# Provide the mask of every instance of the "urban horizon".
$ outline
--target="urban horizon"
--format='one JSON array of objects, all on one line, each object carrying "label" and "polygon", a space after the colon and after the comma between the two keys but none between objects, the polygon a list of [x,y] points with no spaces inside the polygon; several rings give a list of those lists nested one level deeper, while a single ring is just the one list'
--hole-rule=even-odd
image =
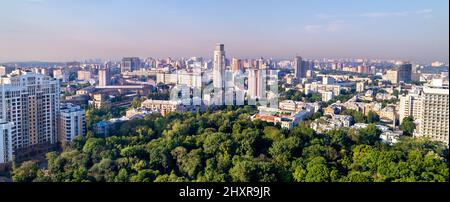
[{"label": "urban horizon", "polygon": [[[157,58],[172,57],[209,56],[211,45],[220,42],[228,45],[230,52],[229,56],[239,58],[292,58],[296,53],[306,58],[353,58],[414,61],[424,63],[435,61],[449,62],[448,19],[448,1],[401,1],[389,2],[390,7],[385,7],[386,2],[381,1],[373,2],[315,2],[286,0],[281,3],[269,1],[217,1],[211,2],[200,0],[186,2],[177,0],[165,1],[135,1],[131,2],[119,0],[106,4],[101,1],[79,1],[75,3],[67,1],[39,0],[23,0],[15,1],[5,0],[4,5],[10,9],[0,12],[0,44],[10,48],[0,50],[0,62],[5,63],[27,61],[59,62],[68,61],[78,61],[91,58],[99,58],[103,60],[117,59],[126,56],[153,57]],[[123,8],[136,12],[121,12]],[[224,12],[213,12],[219,8]],[[227,15],[231,8],[233,15]],[[202,9],[203,13],[195,12]]]},{"label": "urban horizon", "polygon": [[[375,200],[384,200],[388,193],[415,198],[419,197],[442,196],[439,192],[448,191],[450,134],[449,13],[447,0],[426,1],[420,0],[342,0],[338,1],[322,0],[189,0],[0,0],[3,9],[0,13],[0,195],[53,196],[57,193],[66,197],[86,199],[86,189],[105,200],[105,196],[128,201],[139,195],[149,198],[161,197],[165,200],[257,199],[272,200],[288,197],[300,198],[306,195],[348,199],[358,193]],[[36,190],[43,183],[52,183]]]}]

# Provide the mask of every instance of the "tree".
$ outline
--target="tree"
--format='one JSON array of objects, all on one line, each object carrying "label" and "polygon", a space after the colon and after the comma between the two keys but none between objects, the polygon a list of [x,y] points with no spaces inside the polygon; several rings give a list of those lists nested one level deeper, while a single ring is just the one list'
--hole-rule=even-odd
[{"label": "tree", "polygon": [[[131,120],[116,126],[111,136],[103,138],[91,136],[78,138],[63,147],[61,152],[51,152],[46,155],[46,163],[42,163],[40,168],[37,163],[25,162],[19,167],[13,166],[12,176],[14,181],[57,182],[215,182],[293,182],[414,182],[418,181],[435,182],[449,182],[448,149],[446,144],[404,136],[394,145],[381,144],[379,136],[381,132],[374,123],[365,128],[360,129],[350,128],[341,128],[329,131],[324,134],[317,133],[304,122],[290,130],[280,128],[264,121],[249,121],[251,114],[257,113],[255,107],[246,106],[242,108],[225,107],[206,113],[172,113],[165,117],[158,115],[149,115],[139,120]],[[343,111],[355,117],[360,116],[365,119],[362,113],[350,110]],[[105,110],[91,110],[95,114],[104,116]]]},{"label": "tree", "polygon": [[400,92],[398,91],[400,90],[394,89],[393,92],[393,96],[397,97],[398,98]]},{"label": "tree", "polygon": [[330,171],[327,165],[327,164],[326,160],[322,157],[314,157],[307,165],[307,172],[304,179],[305,182],[326,182],[330,181]]},{"label": "tree", "polygon": [[230,169],[230,174],[233,181],[238,182],[275,182],[277,179],[275,171],[275,167],[269,162],[264,161],[260,161],[253,159],[247,159],[237,158],[233,160],[234,167]]},{"label": "tree", "polygon": [[366,122],[366,118],[364,114],[361,112],[349,109],[345,109],[347,110],[343,110],[345,111],[341,113],[344,115],[347,115],[352,116],[353,119],[355,123],[364,123]]},{"label": "tree", "polygon": [[141,105],[141,101],[139,97],[134,97],[131,103],[132,107],[135,108],[139,108]]},{"label": "tree", "polygon": [[373,145],[377,142],[379,141],[381,132],[374,124],[370,124],[365,128],[363,128],[359,130],[359,133],[361,137],[361,142],[362,144]]},{"label": "tree", "polygon": [[402,125],[401,123],[400,128],[404,133],[404,135],[406,135],[411,136],[413,133],[416,127],[416,123],[415,125],[414,120],[412,117],[405,117],[402,121]]},{"label": "tree", "polygon": [[13,173],[12,178],[14,182],[31,182],[37,177],[38,167],[36,163],[32,161],[25,161],[27,162],[23,162],[18,168],[14,169]]},{"label": "tree", "polygon": [[369,111],[367,117],[367,122],[370,123],[379,123],[380,119],[379,115],[376,113],[372,111]]},{"label": "tree", "polygon": [[176,159],[178,167],[181,173],[188,176],[188,177],[193,178],[195,177],[198,171],[202,169],[202,150],[200,149],[196,149],[189,152],[188,152],[186,148],[180,146],[178,147],[177,147],[171,152],[172,156]]}]

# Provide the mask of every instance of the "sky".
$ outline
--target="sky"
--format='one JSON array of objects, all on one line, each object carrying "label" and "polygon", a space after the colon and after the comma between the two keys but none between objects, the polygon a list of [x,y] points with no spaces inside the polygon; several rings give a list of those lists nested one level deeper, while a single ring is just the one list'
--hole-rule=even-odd
[{"label": "sky", "polygon": [[23,61],[61,61],[81,60],[91,58],[112,59],[116,60],[126,56],[153,57],[158,58],[169,57],[188,57],[195,56],[212,57],[215,43],[224,43],[228,57],[251,58],[291,58],[298,54],[306,58],[348,58],[399,59],[411,61],[449,61],[449,0],[269,0],[0,0],[0,62]]}]

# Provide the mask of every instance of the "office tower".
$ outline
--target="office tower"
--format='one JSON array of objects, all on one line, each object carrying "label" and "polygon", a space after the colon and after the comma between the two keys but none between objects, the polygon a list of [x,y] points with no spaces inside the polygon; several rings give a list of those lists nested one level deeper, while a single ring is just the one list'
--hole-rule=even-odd
[{"label": "office tower", "polygon": [[303,60],[305,61],[302,61],[304,70],[303,69],[305,77],[303,78],[307,78],[307,73],[309,69],[310,71],[310,66],[311,62],[307,60]]},{"label": "office tower", "polygon": [[411,82],[412,70],[412,65],[407,63],[400,63],[402,64],[398,64],[398,82],[410,83]]},{"label": "office tower", "polygon": [[265,76],[264,71],[266,70],[253,69],[249,69],[248,80],[248,89],[247,93],[248,99],[251,99],[262,98],[266,96],[264,94],[266,90],[265,87]]},{"label": "office tower", "polygon": [[232,60],[231,69],[233,73],[236,72],[242,71],[243,69],[243,65],[241,60],[236,58],[233,58]]},{"label": "office tower", "polygon": [[305,63],[300,56],[296,56],[294,60],[295,76],[295,78],[299,79],[304,78],[306,78],[306,68]]},{"label": "office tower", "polygon": [[140,59],[137,57],[126,57],[122,59],[121,68],[121,72],[130,72],[139,69],[141,65],[140,63]]},{"label": "office tower", "polygon": [[449,90],[448,86],[430,86],[423,87],[422,105],[420,119],[417,127],[414,136],[419,137],[426,137],[432,140],[439,141],[449,144],[449,103]]},{"label": "office tower", "polygon": [[111,84],[111,80],[110,76],[111,77],[109,68],[104,68],[99,70],[99,86],[107,86]]},{"label": "office tower", "polygon": [[[50,77],[39,74],[19,70],[15,70],[6,77],[1,78],[0,83],[1,86],[0,91],[0,119],[4,123],[12,122],[11,133],[10,143],[11,147],[4,148],[9,151],[0,151],[3,153],[14,154],[16,149],[25,148],[30,146],[48,143],[57,143],[57,115],[59,114],[60,94],[60,86],[59,81]],[[11,161],[13,157],[9,155],[7,161]]]},{"label": "office tower", "polygon": [[84,136],[86,133],[86,128],[85,111],[79,106],[74,105],[70,103],[61,104],[60,113],[58,117],[58,141],[62,143],[72,141],[75,137],[80,136]]}]

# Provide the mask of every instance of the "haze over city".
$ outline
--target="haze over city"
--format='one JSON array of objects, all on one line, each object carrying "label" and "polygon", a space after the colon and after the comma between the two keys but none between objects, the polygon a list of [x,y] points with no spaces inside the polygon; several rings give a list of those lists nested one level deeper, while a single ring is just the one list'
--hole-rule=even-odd
[{"label": "haze over city", "polygon": [[133,1],[117,0],[113,1],[93,0],[68,1],[64,0],[2,0],[0,16],[0,62],[25,61],[61,61],[80,60],[88,58],[119,59],[124,56],[157,57],[181,57],[200,56],[211,57],[211,46],[218,42],[227,44],[227,56],[238,57],[292,58],[297,53],[307,58],[344,58],[398,59],[428,62],[436,60],[449,62],[449,39],[448,0],[428,1],[413,1],[409,0],[387,1],[359,1],[355,0],[335,1],[310,1],[288,0],[281,1],[263,0],[230,1],[218,0],[213,1],[201,0],[187,1],[177,0]]}]

